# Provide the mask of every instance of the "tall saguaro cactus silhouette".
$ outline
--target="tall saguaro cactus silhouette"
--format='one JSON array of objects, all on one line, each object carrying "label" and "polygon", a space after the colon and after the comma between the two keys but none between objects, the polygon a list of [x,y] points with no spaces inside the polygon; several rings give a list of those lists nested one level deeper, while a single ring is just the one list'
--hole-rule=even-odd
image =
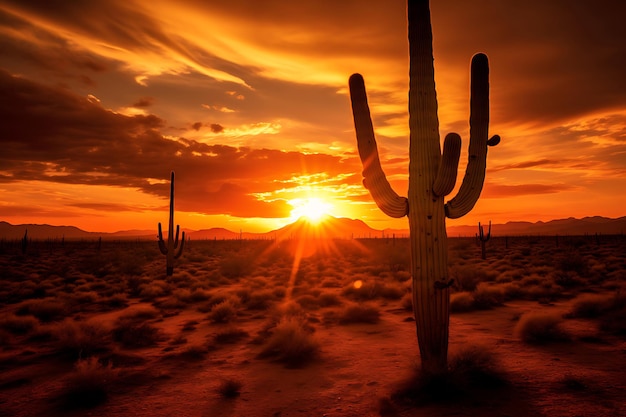
[{"label": "tall saguaro cactus silhouette", "polygon": [[179,243],[179,225],[176,226],[176,233],[174,238],[174,172],[171,172],[170,197],[169,220],[167,244],[163,239],[161,224],[159,221],[158,226],[158,243],[161,253],[166,256],[166,275],[169,276],[173,274],[174,264],[174,260],[179,258],[182,254],[185,240],[185,232],[182,233],[182,238]]},{"label": "tall saguaro cactus silhouette", "polygon": [[408,217],[410,230],[413,306],[423,371],[430,373],[444,373],[447,369],[450,285],[447,267],[447,242],[445,218],[457,218],[466,214],[473,208],[481,192],[485,176],[487,147],[496,145],[500,139],[497,135],[488,140],[489,102],[488,59],[484,54],[476,54],[471,61],[471,84],[469,160],[464,178],[457,195],[444,205],[444,197],[454,190],[462,140],[456,132],[447,135],[441,152],[434,72],[429,0],[408,0],[408,29],[410,64],[409,108],[410,150],[408,198],[400,197],[391,187],[381,167],[363,79],[360,74],[353,74],[349,81],[350,93],[359,152],[363,167],[364,184],[381,210],[391,217]]}]

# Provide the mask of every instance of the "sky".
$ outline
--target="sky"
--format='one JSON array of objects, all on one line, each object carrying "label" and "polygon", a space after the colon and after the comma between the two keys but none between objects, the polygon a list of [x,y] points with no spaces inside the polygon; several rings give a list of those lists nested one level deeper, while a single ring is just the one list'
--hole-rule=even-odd
[{"label": "sky", "polygon": [[[375,206],[362,181],[347,85],[350,74],[361,73],[365,80],[383,168],[397,193],[406,196],[408,185],[408,49],[405,0],[372,1],[354,0],[178,0],[174,1],[106,0],[0,0],[0,219],[15,224],[29,223],[77,226],[88,231],[106,232],[133,229],[156,229],[157,222],[168,223],[170,171],[175,171],[175,223],[194,230],[216,227],[254,232],[268,231],[287,224],[306,211],[306,203],[337,217],[358,218],[376,229],[409,227],[406,219],[389,219]],[[459,219],[446,221],[448,225],[470,225],[478,222],[539,221],[571,217],[626,215],[626,104],[626,3],[618,0],[431,0],[435,71],[441,137],[456,131],[464,139],[457,188],[465,170],[469,137],[469,63],[473,53],[486,52],[490,61],[491,133],[502,137],[500,145],[489,148],[484,189],[473,211]]]}]

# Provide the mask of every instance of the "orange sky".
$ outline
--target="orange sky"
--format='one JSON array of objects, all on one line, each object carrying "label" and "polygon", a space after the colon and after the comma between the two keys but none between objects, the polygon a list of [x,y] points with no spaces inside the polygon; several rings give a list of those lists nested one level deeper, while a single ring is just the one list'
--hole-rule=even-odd
[{"label": "orange sky", "polygon": [[[29,2],[0,0],[0,194],[0,219],[13,223],[42,223],[77,226],[90,231],[156,229],[156,222],[167,222],[169,171],[176,171],[176,224],[193,229],[224,227],[234,230],[265,231],[290,223],[292,210],[303,200],[316,197],[335,216],[359,218],[378,229],[407,227],[407,219],[390,219],[379,211],[362,185],[347,88],[348,76],[357,71],[365,77],[383,167],[397,192],[406,195],[408,163],[408,47],[406,37],[405,1],[319,0],[286,1],[202,0],[153,1],[115,0]],[[489,55],[491,70],[491,134],[500,134],[502,143],[489,151],[484,191],[472,213],[447,225],[592,216],[626,216],[626,54],[625,2],[617,1],[528,0],[523,2],[432,0],[433,37],[441,135],[456,130],[468,145],[469,59],[478,50]],[[459,179],[464,172],[466,156],[462,153]]]}]

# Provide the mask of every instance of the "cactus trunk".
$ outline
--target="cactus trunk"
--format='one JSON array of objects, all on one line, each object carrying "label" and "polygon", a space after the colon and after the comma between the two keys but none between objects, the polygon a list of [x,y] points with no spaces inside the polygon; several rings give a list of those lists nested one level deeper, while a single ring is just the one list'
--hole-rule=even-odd
[{"label": "cactus trunk", "polygon": [[411,239],[411,267],[413,291],[413,303],[423,371],[437,373],[447,369],[447,358],[449,323],[449,287],[435,285],[436,282],[447,282],[447,239],[445,227],[445,215],[443,197],[434,196],[433,188],[441,157],[437,104],[434,77],[431,22],[428,1],[408,2],[410,64],[409,111],[410,141],[410,151],[408,200],[409,208],[408,216]]},{"label": "cactus trunk", "polygon": [[176,227],[176,233],[174,238],[174,172],[171,173],[170,196],[168,232],[168,236],[167,243],[163,240],[162,233],[161,223],[158,223],[158,243],[160,251],[166,256],[166,275],[170,277],[173,273],[174,267],[174,260],[179,258],[181,255],[184,247],[185,239],[185,232],[183,231],[182,237],[179,243],[179,235],[180,229],[178,225]]},{"label": "cactus trunk", "polygon": [[488,85],[488,63],[485,55],[477,54],[472,60],[472,72],[469,158],[465,177],[457,195],[445,205],[444,197],[454,189],[461,144],[460,135],[453,133],[447,135],[441,152],[433,62],[432,33],[428,0],[408,0],[408,10],[410,67],[409,108],[410,150],[408,198],[400,197],[390,186],[381,167],[363,79],[358,73],[350,77],[350,92],[359,152],[363,167],[364,184],[381,210],[391,217],[408,217],[411,243],[411,268],[413,291],[413,306],[423,372],[438,374],[447,371],[450,285],[447,262],[447,242],[445,219],[461,217],[472,209],[480,194],[485,174],[487,146],[499,143],[498,135],[487,141],[489,114]]}]

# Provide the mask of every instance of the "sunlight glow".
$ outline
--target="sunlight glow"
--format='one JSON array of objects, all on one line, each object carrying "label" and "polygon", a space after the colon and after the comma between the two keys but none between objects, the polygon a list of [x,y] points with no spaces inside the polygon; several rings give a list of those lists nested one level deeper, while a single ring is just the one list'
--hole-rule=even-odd
[{"label": "sunlight glow", "polygon": [[301,217],[305,217],[310,221],[314,223],[320,222],[324,216],[329,215],[330,210],[334,207],[329,203],[319,198],[307,198],[305,199],[294,199],[289,201],[289,204],[295,208],[291,212],[291,219],[295,221]]}]

